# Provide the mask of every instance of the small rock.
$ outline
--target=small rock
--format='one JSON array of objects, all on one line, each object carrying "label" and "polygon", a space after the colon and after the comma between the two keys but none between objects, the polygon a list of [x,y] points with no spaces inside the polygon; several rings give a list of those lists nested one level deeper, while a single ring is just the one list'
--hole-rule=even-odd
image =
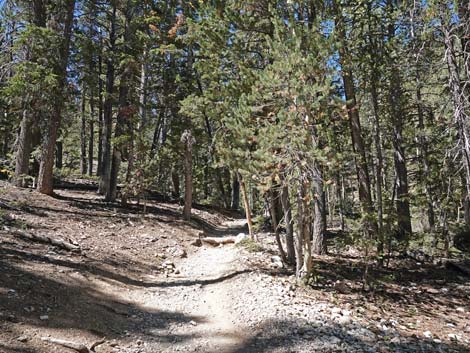
[{"label": "small rock", "polygon": [[401,340],[398,336],[393,338],[389,341],[393,344],[399,345],[401,342]]},{"label": "small rock", "polygon": [[246,239],[248,239],[248,235],[244,233],[240,233],[236,236],[235,243],[236,244],[237,244],[241,242]]},{"label": "small rock", "polygon": [[449,339],[457,341],[460,341],[461,339],[459,335],[453,333],[449,333],[451,334],[448,334]]},{"label": "small rock", "polygon": [[19,336],[17,339],[17,341],[22,342],[26,342],[28,341],[28,337],[24,335],[23,336]]},{"label": "small rock", "polygon": [[49,316],[47,315],[42,315],[39,317],[41,318],[39,319],[44,321],[49,319]]},{"label": "small rock", "polygon": [[427,338],[432,338],[433,336],[431,332],[429,331],[425,331],[424,333],[423,331],[423,336]]},{"label": "small rock", "polygon": [[192,319],[189,323],[193,326],[196,326],[198,324],[194,321]]}]

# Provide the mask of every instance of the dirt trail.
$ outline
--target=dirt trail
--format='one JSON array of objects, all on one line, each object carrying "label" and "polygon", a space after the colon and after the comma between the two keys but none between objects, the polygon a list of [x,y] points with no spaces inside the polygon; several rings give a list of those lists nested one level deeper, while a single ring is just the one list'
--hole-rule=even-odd
[{"label": "dirt trail", "polygon": [[212,285],[200,286],[201,293],[195,293],[197,297],[195,302],[189,309],[189,314],[201,316],[208,321],[194,327],[194,332],[196,336],[208,338],[208,345],[213,352],[231,352],[237,350],[247,338],[247,329],[241,326],[237,317],[232,316],[234,312],[232,308],[236,305],[233,295],[233,284],[231,280],[224,278],[238,273],[240,269],[235,250],[232,245],[215,248],[204,248],[191,256],[182,263],[181,272],[187,279],[201,283],[214,281]]}]

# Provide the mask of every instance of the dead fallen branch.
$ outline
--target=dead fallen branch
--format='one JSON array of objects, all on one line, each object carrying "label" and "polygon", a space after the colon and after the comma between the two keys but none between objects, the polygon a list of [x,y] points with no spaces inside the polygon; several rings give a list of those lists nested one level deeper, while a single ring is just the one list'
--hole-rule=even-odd
[{"label": "dead fallen branch", "polygon": [[71,251],[81,251],[79,246],[63,240],[59,239],[52,238],[47,236],[30,233],[25,231],[16,229],[10,231],[13,235],[30,240],[53,245],[66,250]]},{"label": "dead fallen branch", "polygon": [[42,337],[41,340],[51,343],[55,344],[60,345],[67,348],[72,349],[80,353],[90,353],[95,352],[95,348],[100,345],[106,342],[106,340],[102,339],[93,343],[89,348],[83,344],[78,343],[70,341],[52,338],[46,337]]},{"label": "dead fallen branch", "polygon": [[227,244],[235,243],[236,239],[235,235],[230,237],[208,237],[200,238],[200,240],[204,243],[206,243],[215,246]]},{"label": "dead fallen branch", "polygon": [[42,337],[41,340],[51,343],[60,345],[64,347],[72,349],[80,353],[90,353],[90,350],[85,345],[78,343],[75,342],[58,339],[46,337]]}]

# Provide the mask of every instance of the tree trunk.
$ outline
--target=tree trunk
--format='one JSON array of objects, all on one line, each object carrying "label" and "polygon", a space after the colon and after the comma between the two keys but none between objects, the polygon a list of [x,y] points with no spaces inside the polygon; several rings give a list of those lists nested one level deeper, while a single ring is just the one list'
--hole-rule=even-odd
[{"label": "tree trunk", "polygon": [[239,184],[240,184],[240,189],[241,191],[244,204],[245,213],[249,231],[249,235],[251,239],[256,240],[257,240],[255,235],[253,231],[253,227],[251,215],[251,211],[248,197],[246,187],[244,180],[239,172],[237,172]]},{"label": "tree trunk", "polygon": [[181,138],[181,141],[184,145],[184,161],[185,183],[185,199],[183,211],[183,218],[186,220],[190,220],[191,216],[192,200],[193,187],[192,172],[192,160],[193,146],[196,141],[195,140],[190,130],[185,130]]},{"label": "tree trunk", "polygon": [[291,206],[289,196],[289,189],[287,184],[283,183],[281,190],[281,202],[284,214],[284,219],[286,226],[286,243],[287,259],[289,264],[294,265],[296,264],[295,248],[294,243],[294,234],[292,214]]},{"label": "tree trunk", "polygon": [[[35,105],[33,102],[28,101],[23,103],[25,105],[22,115],[22,119],[20,125],[20,131],[17,142],[15,157],[15,171],[13,179],[14,184],[19,187],[26,187],[26,181],[24,177],[28,175],[29,171],[29,161],[31,152],[33,148],[33,125],[37,122],[35,112],[31,107]],[[40,0],[35,0],[31,2],[32,8],[32,23],[37,27],[43,28],[46,27],[47,10],[44,1]],[[33,56],[28,58],[31,62],[35,62],[39,59],[35,56]],[[15,51],[11,50],[12,56]],[[13,57],[11,57],[12,61],[13,63]]]},{"label": "tree trunk", "polygon": [[340,61],[342,69],[342,76],[349,119],[356,171],[359,188],[359,200],[361,204],[362,211],[365,217],[365,225],[366,235],[369,239],[373,239],[377,233],[377,222],[370,220],[373,213],[373,208],[366,149],[362,133],[359,113],[357,105],[353,73],[349,64],[352,60],[348,48],[346,32],[344,25],[344,20],[341,11],[338,7],[337,0],[333,0],[333,9],[335,13],[335,22],[341,44],[339,49]]},{"label": "tree trunk", "polygon": [[88,156],[88,175],[91,176],[93,175],[93,171],[94,149],[94,141],[95,135],[94,131],[95,113],[95,103],[94,90],[90,88],[90,99],[89,103],[90,109],[89,131]]},{"label": "tree trunk", "polygon": [[240,209],[239,208],[240,198],[240,185],[237,177],[235,173],[233,176],[232,185],[232,192],[231,205],[231,209],[236,210]]},{"label": "tree trunk", "polygon": [[111,165],[111,147],[112,125],[112,118],[113,98],[115,74],[115,69],[114,65],[113,54],[115,52],[116,32],[116,4],[113,3],[112,13],[110,25],[111,28],[109,36],[110,55],[108,57],[107,61],[106,84],[106,97],[104,102],[103,121],[103,145],[100,182],[99,187],[99,193],[103,195],[107,195],[110,181]]},{"label": "tree trunk", "polygon": [[466,191],[464,200],[465,218],[465,223],[467,227],[470,227],[470,138],[469,115],[467,112],[468,107],[465,101],[465,97],[461,83],[452,34],[449,28],[442,26],[442,30],[444,34],[444,43],[446,51],[446,60],[449,73],[449,87],[451,91],[451,97],[453,105],[454,114],[454,122],[457,126],[460,150],[464,167]]},{"label": "tree trunk", "polygon": [[86,86],[82,85],[81,109],[81,118],[80,141],[80,171],[82,175],[85,175],[87,171],[87,167],[86,140],[87,131],[86,120],[86,116],[85,114],[86,110],[85,87]]},{"label": "tree trunk", "polygon": [[[60,58],[57,66],[54,71],[58,78],[57,91],[57,95],[53,110],[45,134],[41,154],[41,160],[38,178],[38,184],[37,188],[40,193],[52,195],[53,191],[53,177],[54,155],[55,146],[59,129],[64,101],[64,90],[66,83],[66,77],[68,60],[73,21],[75,5],[75,0],[66,0],[65,4],[66,10],[65,20],[63,26],[63,34],[59,52]],[[53,20],[52,27],[59,25]],[[61,30],[59,28],[55,30]]]},{"label": "tree trunk", "polygon": [[296,276],[298,280],[305,282],[310,276],[312,269],[312,261],[311,244],[309,226],[310,222],[308,213],[309,211],[305,201],[307,189],[307,181],[301,180],[298,187],[297,200],[297,234],[295,238],[296,262]]},{"label": "tree trunk", "polygon": [[313,227],[312,250],[313,253],[319,255],[327,253],[327,248],[325,239],[325,235],[327,226],[326,217],[326,207],[324,186],[323,179],[323,173],[320,166],[316,162],[313,166],[314,175],[313,179],[314,207],[313,209],[314,213]]},{"label": "tree trunk", "polygon": [[117,185],[119,172],[123,154],[127,144],[127,142],[121,142],[126,133],[126,121],[133,117],[128,116],[128,92],[129,90],[128,83],[131,77],[125,72],[129,70],[125,67],[121,80],[119,91],[119,102],[114,137],[116,142],[114,144],[112,154],[112,161],[108,187],[105,196],[106,201],[111,202],[115,201],[117,196]]},{"label": "tree trunk", "polygon": [[103,126],[104,122],[103,109],[103,82],[101,78],[102,72],[102,57],[101,52],[98,57],[98,100],[98,145],[97,168],[97,173],[96,171],[97,176],[102,176],[102,171],[103,149]]},{"label": "tree trunk", "polygon": [[268,194],[268,201],[271,218],[273,230],[280,255],[283,263],[289,263],[281,241],[279,231],[279,222],[277,206],[276,206],[279,202],[279,196],[275,189],[271,188]]},{"label": "tree trunk", "polygon": [[31,115],[29,110],[25,109],[23,111],[23,115],[20,126],[20,133],[17,141],[17,145],[15,167],[15,171],[13,179],[13,183],[18,187],[26,187],[26,182],[25,178],[29,172],[29,160],[32,147],[32,129],[34,121],[33,117]]}]

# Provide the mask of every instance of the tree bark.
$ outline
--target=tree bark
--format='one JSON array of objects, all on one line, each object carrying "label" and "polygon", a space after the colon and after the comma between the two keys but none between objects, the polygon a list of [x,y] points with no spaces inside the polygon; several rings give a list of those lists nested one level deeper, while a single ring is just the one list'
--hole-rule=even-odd
[{"label": "tree bark", "polygon": [[[45,134],[42,149],[40,166],[38,178],[38,184],[37,188],[40,193],[52,195],[53,191],[53,177],[54,155],[56,141],[61,120],[61,116],[64,102],[64,90],[66,83],[66,77],[70,43],[71,39],[73,21],[75,5],[75,0],[65,0],[65,9],[66,13],[63,25],[63,31],[62,42],[60,45],[58,64],[54,70],[58,78],[57,91],[57,97],[53,109]],[[57,26],[57,23],[53,23],[53,27]]]},{"label": "tree bark", "polygon": [[94,90],[90,88],[90,96],[89,105],[90,109],[89,130],[88,153],[88,175],[91,176],[93,175],[93,171],[94,149],[94,142],[95,134],[94,130],[95,116],[95,103]]},{"label": "tree bark", "polygon": [[365,217],[365,231],[367,238],[372,239],[377,235],[377,223],[372,220],[373,208],[369,172],[366,149],[362,133],[359,113],[357,105],[356,95],[353,72],[349,65],[352,60],[348,50],[346,32],[344,25],[344,20],[341,11],[338,7],[337,0],[333,0],[333,9],[335,13],[335,22],[341,44],[339,51],[343,83],[349,120],[356,171],[359,188],[359,199],[363,213]]},{"label": "tree bark", "polygon": [[30,113],[27,109],[23,109],[23,115],[20,126],[20,132],[17,143],[17,148],[15,162],[15,171],[14,175],[13,180],[14,185],[18,187],[26,187],[26,181],[25,177],[29,174],[29,160],[32,147],[32,128],[34,120]]},{"label": "tree bark", "polygon": [[112,13],[110,21],[109,47],[110,54],[107,60],[106,85],[106,97],[104,102],[103,117],[103,146],[101,166],[101,172],[99,188],[99,193],[103,195],[107,195],[109,187],[111,170],[111,147],[112,125],[112,109],[114,100],[113,98],[115,74],[114,60],[112,56],[116,49],[116,4],[113,2],[112,9]]},{"label": "tree bark", "polygon": [[232,182],[232,192],[231,205],[231,209],[236,210],[240,209],[239,208],[240,198],[240,185],[237,177],[236,174],[234,174]]},{"label": "tree bark", "polygon": [[86,120],[86,114],[85,116],[86,108],[85,87],[86,86],[82,85],[81,109],[81,118],[80,141],[80,171],[82,175],[85,175],[87,171],[87,167],[86,140],[87,131]]},{"label": "tree bark", "polygon": [[284,221],[286,225],[286,244],[287,260],[289,264],[294,265],[296,264],[295,248],[294,243],[294,234],[292,214],[291,205],[289,197],[289,189],[287,184],[283,183],[281,190],[281,202],[284,214]]},{"label": "tree bark", "polygon": [[103,125],[104,121],[103,110],[103,82],[101,78],[102,72],[102,57],[101,52],[98,57],[98,116],[98,145],[97,168],[97,173],[96,171],[97,176],[102,176],[102,171],[103,149]]},{"label": "tree bark", "polygon": [[284,264],[285,263],[289,263],[281,241],[279,231],[279,221],[277,208],[276,206],[279,202],[279,196],[277,191],[273,188],[271,188],[268,194],[268,201],[271,218],[272,226],[274,233],[279,253]]},{"label": "tree bark", "polygon": [[314,163],[313,168],[314,173],[313,180],[313,191],[314,195],[313,201],[314,205],[313,210],[314,217],[313,224],[312,252],[318,255],[325,254],[327,251],[325,236],[327,226],[326,215],[326,207],[324,186],[323,179],[323,173],[318,163]]},{"label": "tree bark", "polygon": [[196,141],[195,140],[190,130],[185,130],[181,138],[181,141],[184,145],[184,160],[185,182],[185,199],[183,211],[183,218],[186,220],[190,220],[191,216],[192,200],[193,185],[192,174],[192,160],[193,146]]},{"label": "tree bark", "polygon": [[449,86],[451,93],[451,97],[453,105],[454,114],[454,123],[456,124],[458,132],[459,143],[465,174],[466,193],[464,198],[465,220],[466,227],[470,227],[470,138],[469,115],[467,112],[467,105],[465,101],[464,88],[462,87],[453,40],[452,34],[448,26],[444,25],[441,28],[444,35],[444,43],[446,51],[446,59],[449,76]]},{"label": "tree bark", "polygon": [[[391,72],[389,92],[388,96],[389,102],[392,125],[393,125],[392,143],[394,150],[394,162],[397,186],[396,201],[396,208],[398,223],[398,240],[403,241],[407,247],[412,232],[412,228],[409,201],[408,173],[407,171],[405,145],[403,135],[403,127],[406,114],[403,108],[403,92],[398,60],[394,55],[389,55],[389,63]],[[388,35],[391,40],[395,35],[395,23],[390,23],[388,29]],[[389,7],[392,12],[393,6],[392,0],[389,0]]]},{"label": "tree bark", "polygon": [[249,231],[249,234],[250,238],[256,241],[257,240],[255,235],[253,231],[253,227],[251,215],[251,210],[248,197],[245,183],[243,178],[239,172],[237,172],[239,184],[240,184],[240,189],[241,191],[244,204],[245,213]]}]

